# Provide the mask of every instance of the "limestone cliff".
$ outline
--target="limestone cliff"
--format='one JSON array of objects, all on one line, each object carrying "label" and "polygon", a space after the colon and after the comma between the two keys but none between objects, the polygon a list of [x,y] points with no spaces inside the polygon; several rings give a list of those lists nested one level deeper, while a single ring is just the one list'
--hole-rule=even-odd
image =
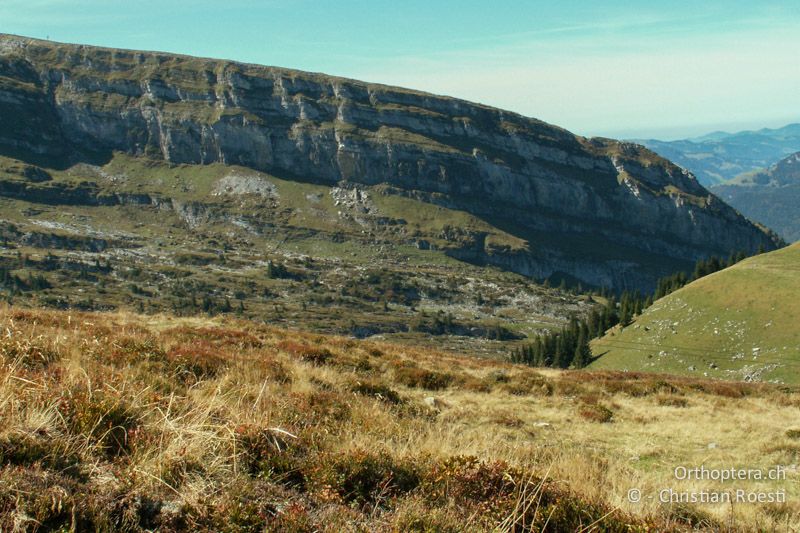
[{"label": "limestone cliff", "polygon": [[474,246],[451,251],[464,260],[494,264],[540,278],[559,272],[592,284],[649,288],[657,276],[705,255],[776,248],[780,239],[751,223],[702,187],[689,173],[640,146],[606,139],[586,139],[532,118],[466,101],[409,90],[284,69],[167,54],[59,44],[0,34],[0,153],[33,162],[61,165],[104,158],[115,151],[177,163],[206,164],[216,162],[239,165],[293,179],[326,184],[387,184],[403,195],[468,211],[528,242],[525,250],[499,250],[477,239]]}]

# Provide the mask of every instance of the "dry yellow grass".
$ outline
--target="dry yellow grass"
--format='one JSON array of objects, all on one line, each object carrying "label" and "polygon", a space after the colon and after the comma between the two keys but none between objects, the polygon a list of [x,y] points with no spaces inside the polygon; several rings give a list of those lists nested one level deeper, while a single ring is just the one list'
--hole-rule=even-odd
[{"label": "dry yellow grass", "polygon": [[[635,531],[700,528],[723,530],[793,530],[800,527],[800,491],[796,469],[800,439],[800,393],[790,389],[638,374],[543,371],[416,348],[285,331],[244,321],[121,314],[91,314],[0,308],[0,460],[0,530],[71,529],[282,531],[454,531],[567,529]],[[716,505],[659,503],[660,489],[786,492],[786,503]],[[788,469],[784,481],[676,481],[675,467]],[[627,501],[630,489],[641,489],[642,502]]]}]

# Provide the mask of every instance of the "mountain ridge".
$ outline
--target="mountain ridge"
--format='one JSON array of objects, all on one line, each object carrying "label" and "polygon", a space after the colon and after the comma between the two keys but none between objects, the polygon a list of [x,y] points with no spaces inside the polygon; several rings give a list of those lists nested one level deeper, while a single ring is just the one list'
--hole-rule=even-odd
[{"label": "mountain ridge", "polygon": [[748,130],[732,133],[716,131],[699,137],[670,141],[663,141],[655,139],[638,139],[633,141],[641,144],[693,172],[705,186],[713,186],[727,181],[743,173],[759,170],[800,149],[800,123],[793,123],[779,128],[764,128],[757,130]]},{"label": "mountain ridge", "polygon": [[757,228],[704,189],[691,174],[637,145],[599,138],[585,139],[555,126],[514,113],[443,96],[301,71],[154,52],[142,52],[52,43],[15,36],[0,36],[0,113],[13,118],[0,131],[0,147],[9,155],[65,167],[82,161],[107,162],[114,151],[162,160],[170,164],[236,164],[282,177],[327,185],[390,186],[399,194],[444,207],[466,210],[528,243],[515,251],[492,249],[476,235],[473,246],[451,251],[457,259],[495,265],[540,279],[561,271],[589,285],[648,289],[658,277],[704,256],[780,246],[780,239]]},{"label": "mountain ridge", "polygon": [[759,129],[743,130],[732,132],[722,130],[718,130],[702,135],[686,139],[686,140],[697,143],[708,141],[717,141],[738,135],[753,134],[770,136],[781,135],[792,135],[800,131],[800,122],[793,122],[777,128],[764,127]]}]

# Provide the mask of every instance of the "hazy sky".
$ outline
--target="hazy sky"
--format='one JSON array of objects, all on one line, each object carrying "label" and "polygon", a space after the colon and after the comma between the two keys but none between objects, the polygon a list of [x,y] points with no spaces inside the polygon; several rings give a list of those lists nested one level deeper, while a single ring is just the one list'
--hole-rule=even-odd
[{"label": "hazy sky", "polygon": [[115,47],[161,50],[296,68],[408,87],[465,98],[540,118],[584,135],[683,137],[720,129],[731,130],[778,126],[800,120],[800,12],[798,0],[591,1],[353,0],[177,0],[0,0],[0,32]]}]

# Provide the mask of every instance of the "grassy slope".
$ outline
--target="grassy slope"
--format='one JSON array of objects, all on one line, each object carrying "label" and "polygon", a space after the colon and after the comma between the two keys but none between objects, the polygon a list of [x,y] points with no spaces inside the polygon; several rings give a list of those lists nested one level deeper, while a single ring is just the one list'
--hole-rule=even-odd
[{"label": "grassy slope", "polygon": [[[16,301],[44,305],[65,301],[82,309],[91,304],[98,309],[135,309],[155,312],[172,309],[178,299],[175,288],[195,281],[211,288],[196,288],[198,296],[210,292],[217,301],[230,300],[236,308],[241,294],[245,316],[330,332],[347,332],[353,325],[417,343],[421,334],[397,331],[420,313],[451,312],[460,323],[489,330],[501,321],[507,329],[526,334],[560,325],[568,312],[581,311],[577,298],[540,287],[519,275],[470,265],[448,256],[446,251],[474,235],[486,235],[487,245],[521,250],[527,243],[471,214],[392,194],[383,187],[362,188],[369,196],[369,214],[337,203],[330,187],[279,178],[240,167],[220,165],[173,165],[118,153],[101,168],[81,164],[64,170],[47,169],[53,180],[34,184],[23,176],[24,163],[0,156],[0,180],[39,190],[65,185],[97,188],[101,194],[147,194],[203,207],[200,222],[192,226],[176,210],[149,206],[57,206],[0,196],[0,230],[5,222],[14,224],[20,232],[80,240],[89,236],[115,241],[97,253],[56,244],[41,247],[12,238],[8,244],[0,238],[0,264],[25,279],[38,268],[37,263],[49,253],[73,266],[41,272],[53,288],[16,295]],[[407,287],[419,289],[421,299],[404,306],[390,300],[386,309],[379,297],[366,301],[356,295],[342,293],[342,285],[380,268],[395,273]],[[439,335],[440,345],[490,355],[507,354],[510,348],[506,344],[478,337]],[[266,198],[253,194],[219,194],[219,180],[231,176],[264,181],[274,187],[274,196]],[[289,265],[301,279],[267,279],[264,274],[267,260]],[[114,270],[90,280],[74,276],[80,264],[92,268],[95,262],[110,263]],[[201,256],[211,262],[208,268],[179,261],[188,256]],[[417,240],[426,240],[436,249],[420,250],[413,243]],[[28,255],[35,261],[23,268],[15,258]],[[133,283],[156,297],[131,293]],[[454,238],[443,233],[446,226],[460,230]],[[479,307],[475,302],[478,291],[487,303]],[[130,274],[138,269],[144,273],[135,279]]]},{"label": "grassy slope", "polygon": [[[148,193],[189,202],[219,202],[226,199],[226,195],[215,194],[215,187],[220,179],[227,176],[249,176],[263,179],[276,186],[279,209],[291,213],[287,222],[300,227],[323,231],[354,230],[337,218],[337,209],[330,195],[330,187],[286,180],[247,168],[216,163],[207,165],[176,165],[115,153],[113,158],[99,170],[106,174],[101,176],[96,168],[79,165],[63,171],[47,169],[54,179],[43,186],[55,183],[77,184],[88,181],[94,183],[105,193]],[[399,196],[383,194],[383,188],[374,188],[372,197],[383,214],[403,219],[413,231],[421,232],[422,236],[430,238],[430,234],[439,232],[447,225],[473,231],[485,232],[490,239],[514,249],[524,249],[527,243],[464,211],[454,210]],[[23,182],[23,177],[6,172],[6,168],[23,167],[22,163],[14,159],[0,156],[0,177]],[[243,213],[248,213],[247,209],[239,209]],[[448,244],[441,240],[440,245]]]},{"label": "grassy slope", "polygon": [[593,344],[593,354],[602,356],[591,367],[597,369],[642,370],[737,379],[745,379],[749,376],[789,383],[800,383],[800,301],[800,243],[774,252],[750,258],[728,269],[703,278],[660,300],[622,331],[614,330]]},{"label": "grassy slope", "polygon": [[[676,465],[768,467],[797,463],[798,440],[800,393],[785,388],[622,373],[546,372],[412,347],[319,336],[237,320],[0,309],[0,506],[0,529],[16,524],[35,530],[35,520],[48,529],[202,530],[269,531],[475,531],[540,529],[571,531],[593,524],[592,531],[683,530],[687,521],[719,531],[800,526],[796,470],[782,482],[724,484],[675,481],[672,471]],[[663,488],[787,490],[787,505],[661,505],[651,498],[634,505],[625,500],[632,486],[649,496]]]}]

